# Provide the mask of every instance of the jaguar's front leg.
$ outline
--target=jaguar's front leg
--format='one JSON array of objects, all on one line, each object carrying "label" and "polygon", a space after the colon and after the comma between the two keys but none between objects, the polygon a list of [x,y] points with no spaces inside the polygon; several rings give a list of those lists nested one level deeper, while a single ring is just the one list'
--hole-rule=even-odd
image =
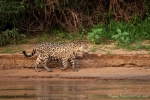
[{"label": "jaguar's front leg", "polygon": [[74,72],[78,72],[78,68],[77,70],[75,67],[76,62],[75,64],[75,58],[72,58],[70,62],[71,62],[72,68],[72,69]]}]

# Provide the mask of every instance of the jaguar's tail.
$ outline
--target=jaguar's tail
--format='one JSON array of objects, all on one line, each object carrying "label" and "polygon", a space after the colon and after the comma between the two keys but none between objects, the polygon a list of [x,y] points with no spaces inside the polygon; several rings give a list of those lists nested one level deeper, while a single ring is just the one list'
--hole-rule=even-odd
[{"label": "jaguar's tail", "polygon": [[21,52],[24,54],[24,56],[28,57],[32,57],[36,52],[36,51],[37,50],[33,49],[32,53],[28,55],[26,52],[26,51]]}]

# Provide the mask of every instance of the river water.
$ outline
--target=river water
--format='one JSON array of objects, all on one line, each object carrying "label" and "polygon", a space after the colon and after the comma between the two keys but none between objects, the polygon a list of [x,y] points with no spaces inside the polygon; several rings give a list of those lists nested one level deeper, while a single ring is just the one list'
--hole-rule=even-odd
[{"label": "river water", "polygon": [[67,79],[63,80],[62,79],[58,80],[49,79],[48,81],[46,80],[38,80],[38,82],[36,78],[36,80],[32,80],[28,81],[24,80],[14,80],[16,81],[10,80],[4,81],[0,80],[0,100],[101,100],[126,100],[130,99],[131,100],[138,100],[142,99],[149,100],[150,98],[150,81],[144,81],[124,80],[76,80],[72,80],[74,79],[66,80]]}]

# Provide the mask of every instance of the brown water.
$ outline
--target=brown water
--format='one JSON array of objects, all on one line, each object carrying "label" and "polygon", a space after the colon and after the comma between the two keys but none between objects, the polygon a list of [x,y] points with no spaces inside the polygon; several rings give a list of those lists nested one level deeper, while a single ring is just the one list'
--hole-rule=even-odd
[{"label": "brown water", "polygon": [[49,79],[49,81],[42,80],[40,81],[32,81],[34,80],[28,81],[23,81],[19,80],[15,81],[9,80],[11,81],[1,81],[0,79],[0,100],[97,100],[101,99],[106,100],[117,100],[115,99],[122,100],[127,100],[125,99],[135,100],[146,99],[146,100],[150,99],[150,81],[140,81],[122,80],[111,81],[113,80],[106,81],[86,80],[53,80]]}]

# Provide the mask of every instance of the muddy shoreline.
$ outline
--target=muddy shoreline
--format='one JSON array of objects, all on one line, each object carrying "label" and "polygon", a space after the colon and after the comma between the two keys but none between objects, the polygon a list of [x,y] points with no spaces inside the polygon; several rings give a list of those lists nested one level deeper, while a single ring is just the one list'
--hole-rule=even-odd
[{"label": "muddy shoreline", "polygon": [[137,55],[131,55],[117,54],[119,55],[111,54],[100,54],[102,55],[96,54],[91,54],[83,55],[79,53],[76,62],[76,66],[79,70],[79,72],[73,72],[70,65],[66,71],[59,70],[62,66],[61,62],[55,61],[50,61],[48,67],[52,68],[52,72],[48,72],[43,68],[38,68],[42,71],[38,73],[34,71],[34,63],[36,59],[36,56],[31,58],[27,58],[25,57],[21,54],[0,54],[0,64],[1,62],[0,69],[0,79],[7,79],[36,79],[48,79],[46,80],[53,79],[85,79],[104,80],[150,80],[150,55],[139,54]]}]

